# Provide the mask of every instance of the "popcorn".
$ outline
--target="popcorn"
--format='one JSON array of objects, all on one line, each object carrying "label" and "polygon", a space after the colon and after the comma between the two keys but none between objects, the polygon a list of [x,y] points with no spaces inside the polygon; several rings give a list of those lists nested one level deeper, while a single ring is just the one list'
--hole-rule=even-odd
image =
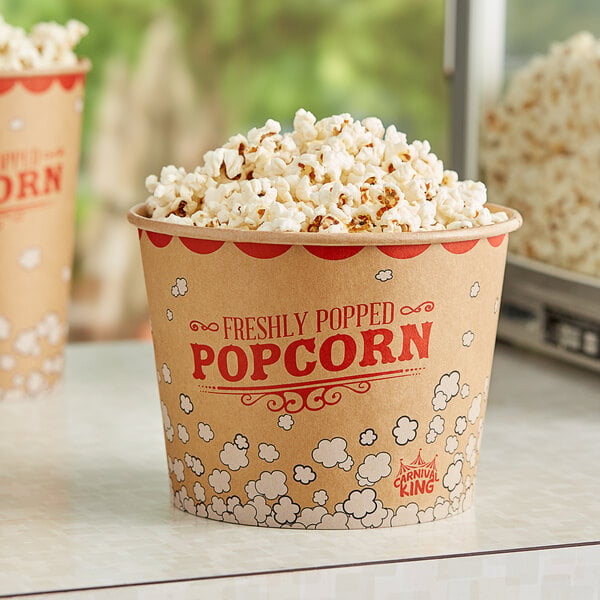
[{"label": "popcorn", "polygon": [[56,67],[63,67],[77,65],[78,59],[72,50],[88,32],[87,26],[76,20],[69,20],[65,26],[52,22],[36,24],[29,35],[21,28],[10,26],[0,15],[0,71],[23,71]]},{"label": "popcorn", "polygon": [[595,276],[600,276],[600,157],[600,121],[597,115],[597,107],[600,102],[600,41],[588,33],[579,33],[565,42],[553,45],[547,55],[537,57],[515,74],[503,99],[486,115],[482,135],[482,167],[490,193],[499,203],[511,205],[522,213],[525,226],[511,237],[511,251],[564,268]]},{"label": "popcorn", "polygon": [[481,182],[459,181],[456,173],[445,169],[426,141],[407,142],[406,135],[372,117],[359,121],[346,114],[332,116],[319,121],[310,113],[300,108],[295,115],[293,132],[281,134],[281,125],[273,119],[243,135],[232,136],[223,147],[206,152],[203,165],[190,172],[171,165],[163,168],[159,177],[151,174],[145,181],[150,195],[145,204],[154,219],[195,226],[266,231],[313,232],[390,232],[444,230],[487,225],[508,220],[505,212],[491,212],[486,206],[486,188]]}]

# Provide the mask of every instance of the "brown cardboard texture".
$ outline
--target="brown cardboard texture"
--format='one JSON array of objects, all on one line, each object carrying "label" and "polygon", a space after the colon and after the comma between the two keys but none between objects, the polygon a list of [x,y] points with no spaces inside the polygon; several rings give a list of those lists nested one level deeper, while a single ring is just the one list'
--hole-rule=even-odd
[{"label": "brown cardboard texture", "polygon": [[5,72],[0,75],[0,113],[2,120],[0,131],[0,271],[3,275],[0,290],[0,400],[39,395],[59,382],[63,368],[63,351],[67,330],[67,310],[73,249],[74,210],[79,157],[85,74],[90,66],[84,61],[74,69],[19,73]]},{"label": "brown cardboard texture", "polygon": [[193,514],[234,523],[279,527],[330,529],[385,527],[436,520],[462,512],[472,501],[493,353],[508,234],[520,226],[520,215],[509,210],[509,222],[469,230],[402,234],[353,234],[281,233],[194,228],[150,220],[141,205],[130,211],[129,220],[138,227],[148,295],[169,470],[175,506]]}]

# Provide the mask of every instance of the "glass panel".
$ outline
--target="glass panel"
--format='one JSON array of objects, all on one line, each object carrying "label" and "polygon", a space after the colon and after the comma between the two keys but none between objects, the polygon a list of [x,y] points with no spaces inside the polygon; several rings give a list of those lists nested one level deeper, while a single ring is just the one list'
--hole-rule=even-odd
[{"label": "glass panel", "polygon": [[597,0],[507,0],[506,90],[498,105],[489,111],[484,122],[481,149],[482,168],[491,201],[514,207],[523,214],[524,227],[511,236],[511,251],[535,260],[575,272],[600,278],[600,197],[598,193],[600,186],[600,119],[597,114],[600,100],[600,6]]}]

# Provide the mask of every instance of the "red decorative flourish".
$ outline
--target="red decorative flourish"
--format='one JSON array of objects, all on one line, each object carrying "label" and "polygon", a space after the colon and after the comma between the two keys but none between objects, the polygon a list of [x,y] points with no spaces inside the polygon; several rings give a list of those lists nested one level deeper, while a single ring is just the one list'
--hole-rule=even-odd
[{"label": "red decorative flourish", "polygon": [[213,322],[206,324],[197,320],[192,320],[189,324],[190,329],[193,331],[197,331],[200,329],[203,331],[210,331],[215,332],[219,330],[219,326],[217,322]]},{"label": "red decorative flourish", "polygon": [[335,405],[342,399],[344,390],[360,394],[368,392],[371,388],[371,382],[400,377],[417,376],[424,368],[418,367],[377,373],[350,376],[314,381],[268,386],[231,387],[227,386],[213,386],[201,385],[201,391],[218,394],[233,395],[240,395],[240,401],[246,406],[251,406],[265,400],[268,410],[275,412],[299,413],[303,410],[318,411],[328,406]]},{"label": "red decorative flourish", "polygon": [[276,391],[255,395],[246,393],[241,396],[241,403],[247,406],[251,406],[265,399],[267,408],[273,412],[283,412],[295,414],[303,410],[318,411],[326,407],[337,404],[342,398],[342,390],[345,389],[362,395],[371,389],[371,384],[366,380],[352,383],[316,386],[294,390]]},{"label": "red decorative flourish", "polygon": [[426,301],[414,308],[410,306],[406,305],[400,308],[400,312],[402,315],[406,315],[414,313],[419,313],[422,309],[426,312],[431,312],[435,308],[434,301]]}]

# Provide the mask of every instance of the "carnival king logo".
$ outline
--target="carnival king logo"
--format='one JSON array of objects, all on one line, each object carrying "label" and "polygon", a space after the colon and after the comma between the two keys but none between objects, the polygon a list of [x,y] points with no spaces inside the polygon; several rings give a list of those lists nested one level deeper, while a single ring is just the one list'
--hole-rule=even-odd
[{"label": "carnival king logo", "polygon": [[437,453],[430,462],[424,461],[421,456],[421,449],[419,449],[418,455],[412,463],[405,465],[402,458],[400,461],[400,469],[394,482],[394,486],[399,489],[400,497],[411,496],[422,494],[433,494],[435,482],[439,481],[437,473],[436,461]]}]

